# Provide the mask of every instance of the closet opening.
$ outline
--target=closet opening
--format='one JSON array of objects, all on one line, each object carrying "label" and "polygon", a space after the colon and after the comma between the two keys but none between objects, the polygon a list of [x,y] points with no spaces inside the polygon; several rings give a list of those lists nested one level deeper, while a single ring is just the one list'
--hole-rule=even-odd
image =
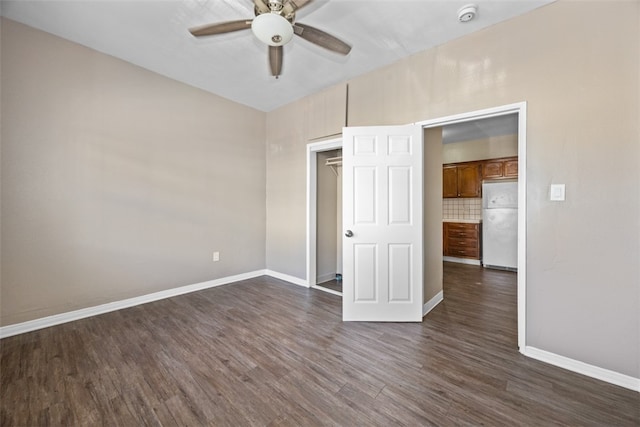
[{"label": "closet opening", "polygon": [[337,295],[342,296],[342,138],[309,144],[307,148],[307,196],[307,279],[309,287]]},{"label": "closet opening", "polygon": [[316,285],[321,288],[328,289],[342,293],[342,237],[341,233],[342,227],[342,150],[338,149],[317,153],[317,203],[316,208],[317,212],[316,233]]}]

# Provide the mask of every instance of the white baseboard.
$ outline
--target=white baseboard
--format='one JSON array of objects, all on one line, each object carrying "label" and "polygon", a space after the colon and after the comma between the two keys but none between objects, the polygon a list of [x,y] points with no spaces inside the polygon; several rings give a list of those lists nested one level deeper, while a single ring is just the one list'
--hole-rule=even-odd
[{"label": "white baseboard", "polygon": [[295,284],[301,286],[306,287],[310,287],[307,280],[292,276],[287,274],[281,273],[266,269],[263,274]]},{"label": "white baseboard", "polygon": [[257,277],[267,274],[265,269],[252,272],[245,273],[199,283],[166,290],[118,301],[72,311],[11,325],[0,327],[0,339],[53,326],[134,306],[193,292],[227,284]]},{"label": "white baseboard", "polygon": [[323,274],[316,277],[316,284],[318,284],[333,280],[336,278],[336,273],[325,273],[327,274]]},{"label": "white baseboard", "polygon": [[522,352],[524,355],[543,362],[587,376],[635,391],[640,392],[640,379],[585,363],[530,346],[526,346]]},{"label": "white baseboard", "polygon": [[476,265],[480,266],[481,264],[480,260],[474,259],[462,258],[446,256],[443,256],[443,261],[458,263],[472,265]]},{"label": "white baseboard", "polygon": [[423,307],[423,311],[422,315],[423,317],[436,307],[442,300],[443,302],[443,291],[440,291],[426,303],[425,303]]}]

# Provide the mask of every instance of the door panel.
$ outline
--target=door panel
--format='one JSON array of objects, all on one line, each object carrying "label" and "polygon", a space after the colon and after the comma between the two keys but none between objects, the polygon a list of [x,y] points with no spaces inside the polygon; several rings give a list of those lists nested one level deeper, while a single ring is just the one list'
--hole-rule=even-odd
[{"label": "door panel", "polygon": [[376,272],[377,262],[377,248],[375,244],[358,244],[354,245],[354,264],[356,268],[354,272],[354,288],[355,290],[354,301],[359,302],[375,302],[377,299],[377,276]]},{"label": "door panel", "polygon": [[370,321],[422,321],[422,227],[422,128],[418,126],[401,126],[397,127],[373,127],[345,128],[343,134],[343,225],[345,233],[353,236],[343,238],[343,320]]},{"label": "door panel", "polygon": [[407,136],[399,135],[391,135],[388,140],[388,154],[391,155],[411,154],[411,138]]},{"label": "door panel", "polygon": [[410,270],[411,272],[411,245],[405,244],[391,244],[389,247],[389,302],[404,302],[411,301],[411,295],[412,287]]},{"label": "door panel", "polygon": [[377,183],[376,168],[365,166],[363,167],[355,167],[353,173],[354,180],[353,187],[353,191],[350,195],[353,199],[353,206],[354,206],[352,223],[360,225],[376,223],[376,202],[375,198],[377,189]]},{"label": "door panel", "polygon": [[353,150],[354,155],[364,156],[365,155],[375,155],[377,147],[376,140],[375,136],[369,135],[361,135],[363,136],[358,136],[354,139]]},{"label": "door panel", "polygon": [[391,167],[388,174],[389,180],[389,223],[395,225],[411,223],[411,169],[407,167]]}]

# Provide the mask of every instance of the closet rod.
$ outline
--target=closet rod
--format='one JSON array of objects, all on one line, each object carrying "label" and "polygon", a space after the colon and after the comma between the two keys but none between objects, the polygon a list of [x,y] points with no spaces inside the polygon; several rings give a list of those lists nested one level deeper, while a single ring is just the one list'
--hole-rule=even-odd
[{"label": "closet rod", "polygon": [[338,157],[327,158],[325,164],[327,166],[338,165],[342,165],[342,157],[340,156]]}]

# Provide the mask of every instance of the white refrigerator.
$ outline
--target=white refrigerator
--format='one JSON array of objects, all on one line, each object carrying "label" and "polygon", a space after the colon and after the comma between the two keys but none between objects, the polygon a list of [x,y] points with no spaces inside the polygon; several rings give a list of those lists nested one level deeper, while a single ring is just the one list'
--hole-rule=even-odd
[{"label": "white refrigerator", "polygon": [[518,194],[518,186],[517,181],[484,181],[482,189],[482,202],[483,206],[482,215],[483,219],[482,226],[483,232],[482,236],[483,246],[482,260],[484,267],[505,269],[515,271],[517,270]]}]

